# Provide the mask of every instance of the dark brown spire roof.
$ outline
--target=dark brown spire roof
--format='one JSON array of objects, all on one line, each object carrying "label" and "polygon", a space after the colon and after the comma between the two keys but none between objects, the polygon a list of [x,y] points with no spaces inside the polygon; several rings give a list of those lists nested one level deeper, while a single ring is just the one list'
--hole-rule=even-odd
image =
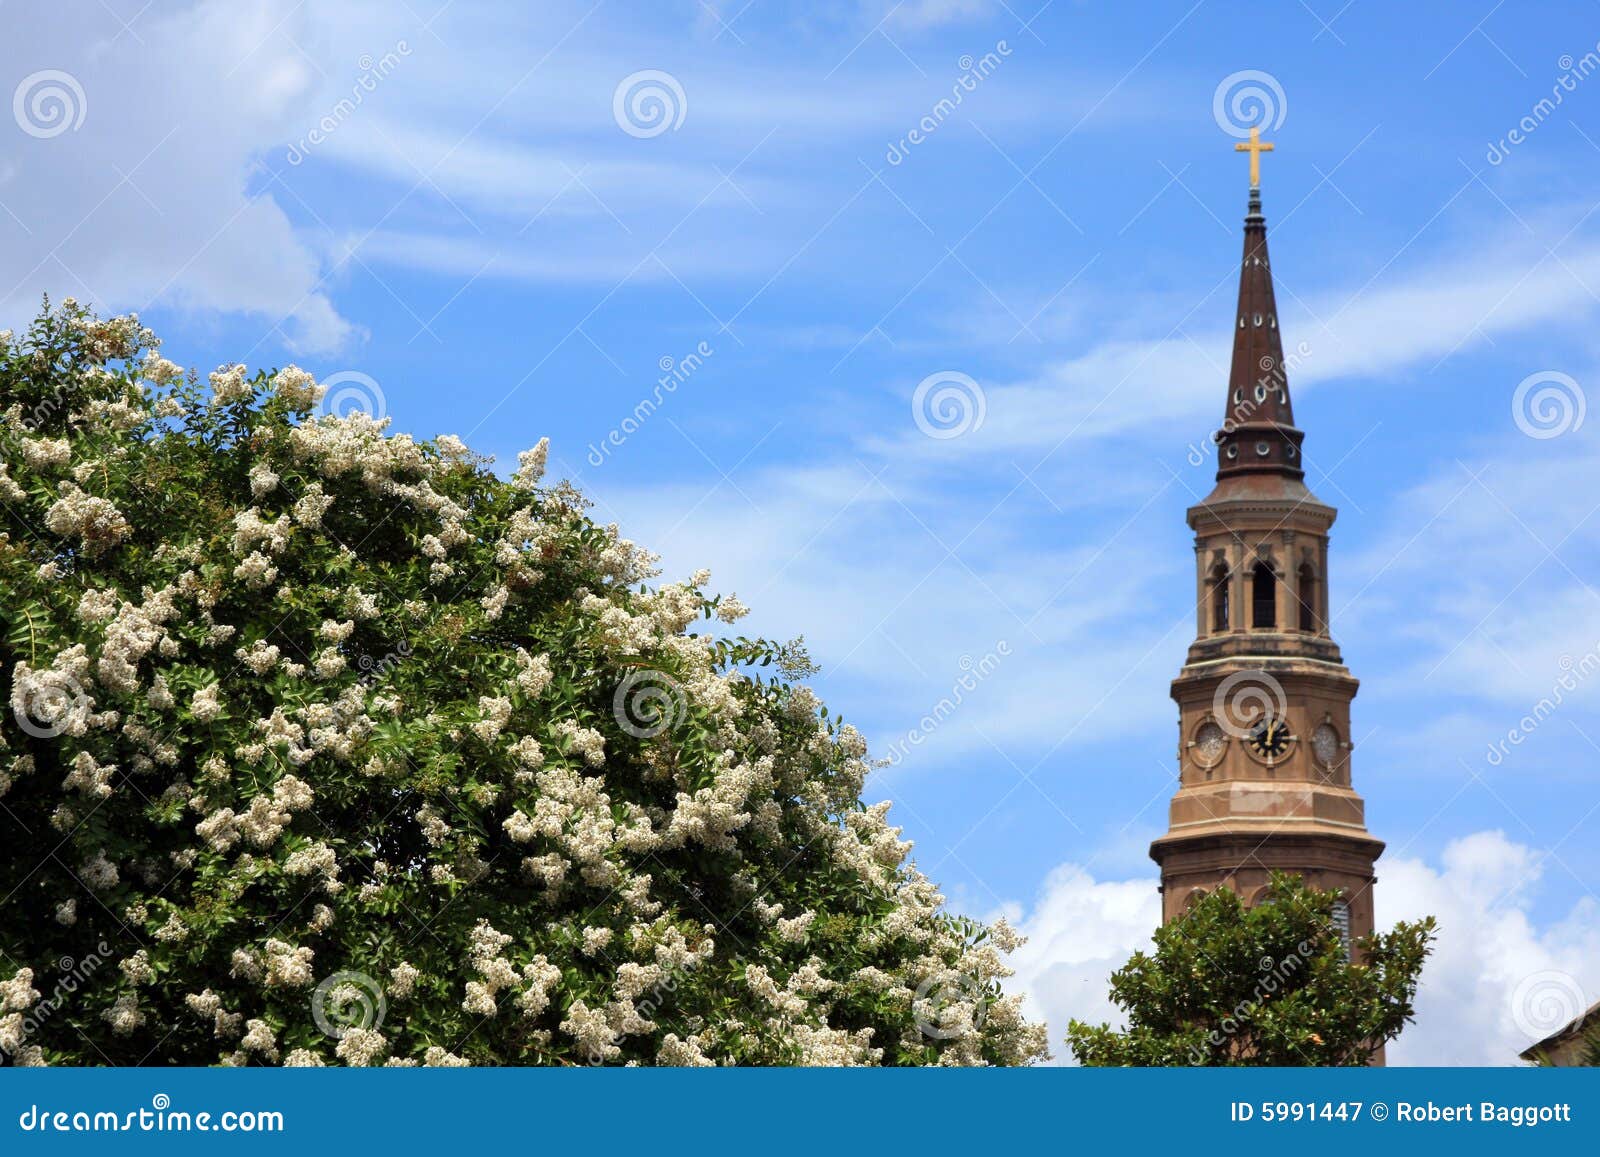
[{"label": "dark brown spire roof", "polygon": [[1265,218],[1262,213],[1259,188],[1251,188],[1245,227],[1238,305],[1234,320],[1234,343],[1224,424],[1217,436],[1219,451],[1219,480],[1239,475],[1268,473],[1303,478],[1300,450],[1303,434],[1295,427],[1267,246]]}]

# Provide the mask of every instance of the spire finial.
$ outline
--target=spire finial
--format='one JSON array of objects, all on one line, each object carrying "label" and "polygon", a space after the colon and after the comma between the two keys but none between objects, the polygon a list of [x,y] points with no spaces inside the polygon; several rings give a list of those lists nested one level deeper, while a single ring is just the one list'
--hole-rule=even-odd
[{"label": "spire finial", "polygon": [[1260,140],[1260,126],[1251,126],[1249,141],[1234,144],[1236,152],[1250,152],[1250,184],[1252,193],[1258,195],[1260,184],[1260,153],[1275,151],[1275,144]]}]

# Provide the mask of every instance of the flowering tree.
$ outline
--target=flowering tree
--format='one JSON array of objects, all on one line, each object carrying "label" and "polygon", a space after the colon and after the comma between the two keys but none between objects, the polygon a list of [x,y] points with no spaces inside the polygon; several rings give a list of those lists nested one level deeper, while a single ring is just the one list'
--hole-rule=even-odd
[{"label": "flowering tree", "polygon": [[745,609],[706,592],[707,576],[651,587],[653,557],[589,517],[571,486],[543,484],[543,441],[506,482],[453,436],[420,443],[364,413],[317,415],[321,388],[295,367],[269,375],[224,366],[204,385],[165,359],[135,317],[99,320],[69,302],[0,346],[0,670],[10,705],[0,732],[0,1050],[20,1064],[1020,1064],[1044,1055],[1044,1036],[998,988],[1014,933],[951,917],[879,806],[861,804],[866,745],[797,681],[810,673],[802,648],[712,633]]},{"label": "flowering tree", "polygon": [[1338,893],[1310,888],[1297,876],[1274,873],[1271,901],[1246,910],[1234,890],[1216,887],[1182,917],[1156,930],[1154,955],[1138,952],[1111,979],[1111,998],[1128,1016],[1126,1032],[1072,1021],[1067,1039],[1079,1063],[1090,1066],[1365,1066],[1410,1023],[1421,970],[1436,935],[1433,917],[1365,938],[1355,945],[1355,961],[1333,918]]}]

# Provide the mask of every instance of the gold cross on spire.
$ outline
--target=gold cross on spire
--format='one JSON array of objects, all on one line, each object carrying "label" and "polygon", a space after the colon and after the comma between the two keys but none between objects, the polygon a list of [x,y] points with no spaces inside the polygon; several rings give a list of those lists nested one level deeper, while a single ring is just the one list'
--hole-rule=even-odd
[{"label": "gold cross on spire", "polygon": [[1274,143],[1261,141],[1259,126],[1253,126],[1250,130],[1249,142],[1240,142],[1235,145],[1236,152],[1250,152],[1250,188],[1260,188],[1260,153],[1275,150]]}]

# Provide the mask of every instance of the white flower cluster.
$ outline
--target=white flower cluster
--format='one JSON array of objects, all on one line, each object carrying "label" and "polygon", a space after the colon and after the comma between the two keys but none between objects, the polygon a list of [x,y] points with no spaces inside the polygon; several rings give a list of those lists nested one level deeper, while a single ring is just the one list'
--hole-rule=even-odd
[{"label": "white flower cluster", "polygon": [[[397,1066],[516,1059],[706,1065],[742,1061],[865,1065],[935,1053],[944,1064],[1026,1061],[1043,1054],[1043,1032],[996,992],[1015,935],[1001,923],[976,947],[907,858],[911,847],[880,806],[861,808],[867,745],[805,689],[742,670],[774,659],[785,676],[802,666],[789,650],[718,639],[749,611],[737,597],[708,595],[708,573],[655,587],[657,557],[585,515],[586,501],[569,484],[548,485],[549,442],[522,453],[508,484],[453,436],[422,444],[365,413],[311,416],[323,388],[296,366],[254,379],[242,364],[218,367],[199,406],[199,384],[151,349],[118,375],[97,364],[73,380],[81,394],[52,425],[23,429],[19,409],[0,406],[0,495],[53,535],[0,558],[6,597],[25,607],[32,640],[11,670],[13,717],[51,735],[17,755],[9,720],[0,723],[0,796],[51,796],[38,818],[77,879],[44,897],[41,941],[89,920],[77,881],[141,929],[141,944],[120,952],[97,1042],[141,1056],[172,1027],[157,1022],[174,1005],[195,1019],[177,1039],[207,1038],[221,1051],[189,1063]],[[364,972],[391,1002],[386,1020],[304,1048],[314,983],[345,970]],[[622,720],[615,692],[642,671],[672,700],[647,738]],[[83,348],[137,355],[150,340],[136,322],[80,325]],[[0,1044],[12,1033],[34,974],[0,983]],[[430,931],[387,957],[373,929],[411,920]],[[928,1011],[934,989],[948,1037],[932,1047],[915,1022]],[[170,488],[171,525],[145,526],[154,487]],[[199,958],[227,961],[227,970],[198,971]],[[0,949],[29,951],[0,930]]]},{"label": "white flower cluster", "polygon": [[59,491],[61,496],[45,513],[45,524],[54,534],[80,540],[85,550],[92,556],[101,554],[113,548],[129,535],[132,529],[124,516],[111,501],[87,493],[72,482],[62,482]]},{"label": "white flower cluster", "polygon": [[13,1057],[18,1065],[32,1067],[44,1064],[42,1052],[38,1045],[26,1045],[26,1012],[39,1001],[41,994],[31,986],[34,976],[32,969],[24,968],[17,971],[9,981],[0,981],[0,1051]]}]

